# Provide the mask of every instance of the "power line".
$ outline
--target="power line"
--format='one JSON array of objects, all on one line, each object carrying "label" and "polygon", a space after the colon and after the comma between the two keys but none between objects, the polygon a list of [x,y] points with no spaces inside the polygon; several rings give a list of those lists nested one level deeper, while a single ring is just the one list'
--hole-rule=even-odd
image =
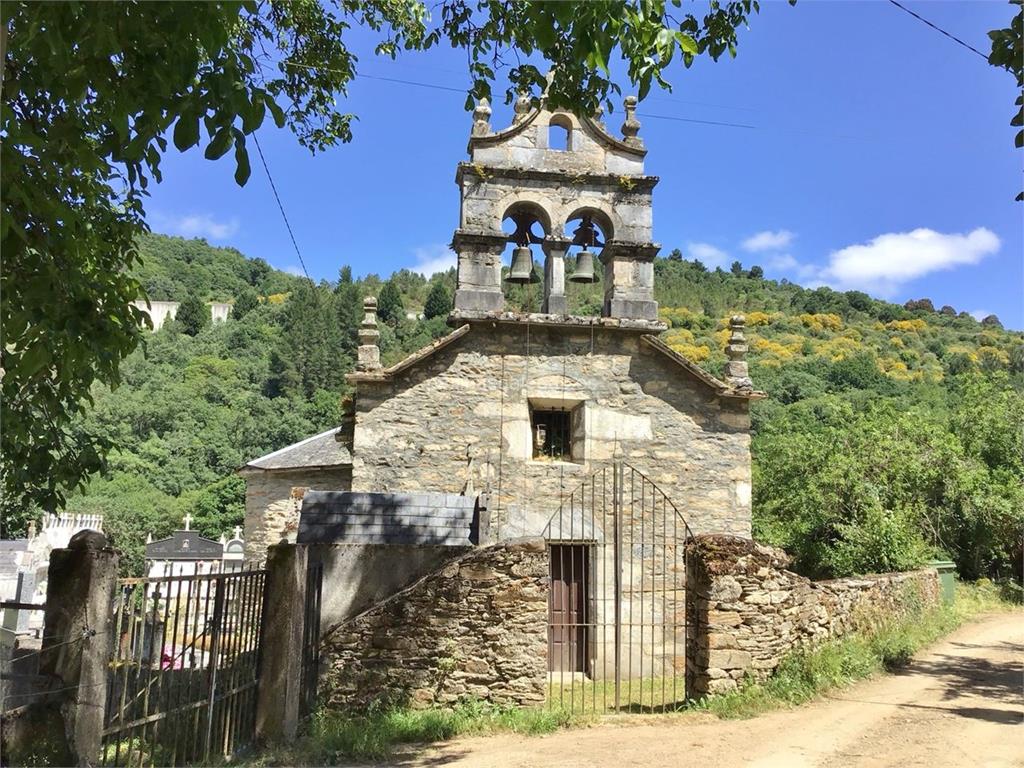
[{"label": "power line", "polygon": [[934,24],[908,8],[902,5],[896,0],[888,0],[891,4],[899,8],[938,32],[978,55],[988,62],[988,56],[969,44]]},{"label": "power line", "polygon": [[697,119],[637,112],[637,116],[647,118],[658,119],[717,126],[721,126],[748,129],[756,129],[760,126],[719,121],[713,121]]},{"label": "power line", "polygon": [[[774,130],[791,133],[797,133],[815,136],[824,134],[794,129],[764,127],[764,126],[723,121],[706,120],[676,116],[637,112],[638,117],[713,126],[760,130]],[[466,94],[468,90],[431,83],[420,82],[396,78],[359,74],[354,77],[379,80],[393,83]],[[295,66],[310,69],[322,69],[326,71],[340,72],[338,70],[301,64],[295,64],[288,62],[287,66]],[[860,140],[859,137],[837,135],[833,138]]]},{"label": "power line", "polygon": [[288,218],[270,171],[257,136],[254,132],[252,135],[274,196],[284,221],[287,230],[303,271],[311,286],[315,287],[315,283],[311,278],[308,272]]}]

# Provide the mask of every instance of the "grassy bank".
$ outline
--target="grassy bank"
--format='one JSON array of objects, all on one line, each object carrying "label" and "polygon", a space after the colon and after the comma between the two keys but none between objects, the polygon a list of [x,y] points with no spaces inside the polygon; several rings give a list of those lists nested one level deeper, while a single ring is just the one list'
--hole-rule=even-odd
[{"label": "grassy bank", "polygon": [[552,732],[576,722],[574,718],[563,710],[540,708],[493,707],[477,702],[468,702],[451,709],[428,709],[424,710],[396,709],[371,713],[364,717],[322,712],[313,717],[304,736],[292,747],[265,754],[246,765],[277,766],[336,765],[345,760],[378,760],[388,757],[401,744],[438,742],[458,736],[509,733],[538,735]]},{"label": "grassy bank", "polygon": [[[984,582],[977,584],[958,584],[956,603],[898,622],[881,626],[873,632],[846,637],[788,657],[770,680],[681,709],[676,717],[695,711],[711,713],[724,718],[750,717],[766,711],[796,705],[876,673],[904,665],[914,653],[982,613],[1006,610],[1011,607],[995,584]],[[384,710],[359,717],[337,713],[318,713],[307,726],[305,735],[293,746],[261,755],[246,765],[271,766],[331,765],[353,760],[371,761],[387,759],[400,745],[437,742],[459,736],[507,732],[539,736],[586,720],[558,708],[517,709],[492,707],[473,701],[450,709],[409,710],[403,709]]]},{"label": "grassy bank", "polygon": [[786,658],[771,678],[763,683],[748,685],[733,693],[717,696],[692,707],[725,718],[750,717],[771,710],[800,704],[834,689],[843,687],[881,671],[897,669],[906,664],[914,653],[953,631],[967,621],[983,613],[1010,609],[1013,605],[1006,600],[998,586],[986,581],[975,584],[958,583],[955,602],[904,620],[883,625],[870,633],[856,634],[822,644],[813,650],[794,654]]}]

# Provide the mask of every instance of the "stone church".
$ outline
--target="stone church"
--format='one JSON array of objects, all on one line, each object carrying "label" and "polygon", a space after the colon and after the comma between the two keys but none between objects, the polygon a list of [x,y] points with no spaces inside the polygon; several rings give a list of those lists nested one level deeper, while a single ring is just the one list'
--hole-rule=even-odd
[{"label": "stone church", "polygon": [[[357,370],[348,377],[353,389],[341,426],[253,461],[241,470],[247,481],[245,543],[251,556],[283,538],[333,545],[325,586],[325,625],[369,606],[445,561],[450,549],[540,535],[552,542],[601,538],[596,515],[553,525],[570,496],[598,472],[618,461],[626,462],[671,504],[692,533],[751,534],[750,402],[760,396],[747,375],[742,318],[733,318],[726,370],[717,378],[663,344],[654,289],[656,245],[652,233],[652,193],[659,179],[644,172],[646,150],[635,113],[636,99],[628,98],[620,137],[612,134],[600,118],[587,118],[518,100],[510,127],[494,131],[486,101],[476,106],[467,159],[456,168],[462,208],[451,245],[457,256],[457,287],[448,335],[387,369],[380,364],[375,299],[366,299]],[[567,293],[579,282],[603,283],[601,316],[570,316]],[[520,313],[506,309],[505,287],[517,283],[537,291],[540,313]],[[571,569],[587,570],[587,555],[569,553]]]}]

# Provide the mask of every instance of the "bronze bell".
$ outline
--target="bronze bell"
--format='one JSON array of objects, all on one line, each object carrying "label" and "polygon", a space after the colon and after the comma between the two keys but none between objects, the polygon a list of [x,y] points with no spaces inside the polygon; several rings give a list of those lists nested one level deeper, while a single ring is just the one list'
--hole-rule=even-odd
[{"label": "bronze bell", "polygon": [[594,283],[598,281],[594,271],[593,256],[591,252],[585,247],[577,254],[576,260],[575,271],[568,277],[569,281],[577,283]]},{"label": "bronze bell", "polygon": [[527,246],[518,246],[513,251],[512,262],[510,272],[505,282],[516,284],[521,284],[540,283],[540,278],[535,274],[531,249]]}]

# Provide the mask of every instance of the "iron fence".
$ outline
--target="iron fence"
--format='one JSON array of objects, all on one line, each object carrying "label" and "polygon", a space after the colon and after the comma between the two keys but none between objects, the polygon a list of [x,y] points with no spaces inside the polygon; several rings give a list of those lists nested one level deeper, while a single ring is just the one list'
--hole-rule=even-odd
[{"label": "iron fence", "polygon": [[574,712],[667,711],[680,706],[685,698],[686,584],[686,541],[692,536],[686,523],[666,494],[646,476],[627,464],[617,462],[595,472],[563,500],[544,531],[548,542],[550,583],[548,637],[549,681],[548,704]]},{"label": "iron fence", "polygon": [[196,762],[209,763],[211,756],[230,757],[250,744],[254,737],[265,570],[243,569],[235,572],[126,579],[120,580],[113,607],[114,647],[108,676],[107,697],[100,764],[116,766],[178,766]]}]

